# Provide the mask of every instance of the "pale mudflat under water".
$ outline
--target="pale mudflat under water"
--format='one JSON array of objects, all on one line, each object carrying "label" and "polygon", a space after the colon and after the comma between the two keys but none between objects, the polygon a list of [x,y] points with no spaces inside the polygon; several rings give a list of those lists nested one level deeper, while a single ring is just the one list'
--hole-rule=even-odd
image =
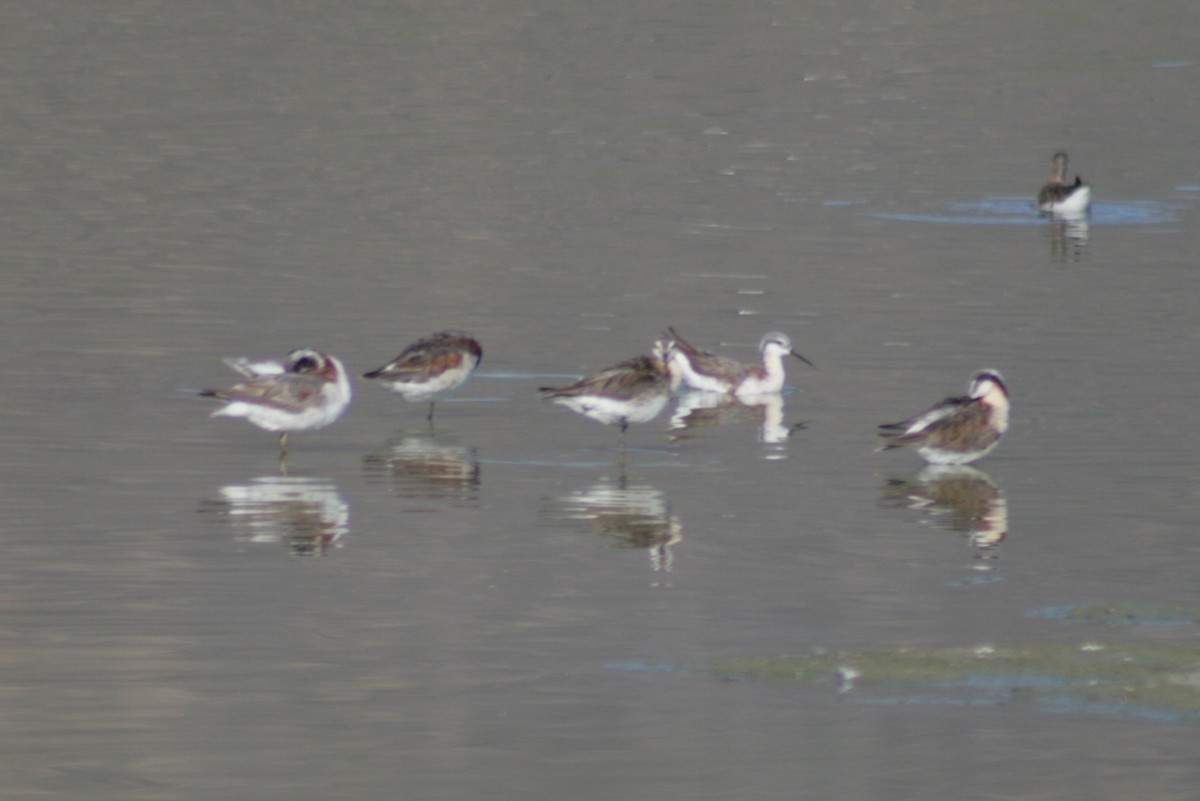
[{"label": "pale mudflat under water", "polygon": [[[1194,436],[1198,318],[1195,9],[1183,4],[1152,16],[1125,4],[880,7],[876,4],[566,5],[122,3],[48,4],[0,12],[4,72],[0,323],[6,355],[0,460],[0,680],[5,799],[674,798],[953,799],[984,797],[1192,799],[1200,779],[1195,673],[1198,472]],[[287,476],[277,471],[274,435],[219,418],[193,390],[233,381],[222,356],[278,357],[302,344],[337,354],[357,376],[432,330],[471,330],[486,349],[479,373],[424,422],[425,409],[361,381],[346,417],[326,430],[293,435]],[[686,397],[627,437],[539,399],[535,389],[644,352],[668,324],[699,344],[748,362],[765,330],[784,330],[817,369],[790,361],[788,390],[772,404]],[[929,472],[910,453],[874,453],[873,429],[957,392],[983,367],[1001,369],[1013,394],[1012,431],[973,471]],[[1037,217],[1031,204],[1053,152],[1064,148],[1094,189],[1095,210],[1081,226]],[[1080,659],[1107,652],[1140,667],[1117,677]]]}]

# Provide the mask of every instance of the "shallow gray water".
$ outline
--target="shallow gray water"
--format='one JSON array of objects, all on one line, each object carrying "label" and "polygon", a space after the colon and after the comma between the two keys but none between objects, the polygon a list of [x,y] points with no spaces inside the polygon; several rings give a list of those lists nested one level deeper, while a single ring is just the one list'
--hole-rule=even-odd
[{"label": "shallow gray water", "polygon": [[[731,3],[658,4],[31,3],[1,11],[1,327],[7,355],[0,420],[1,686],[0,746],[7,798],[612,798],[1193,798],[1200,773],[1196,724],[1069,707],[1061,715],[1029,702],[931,703],[819,687],[727,682],[673,667],[755,655],[1018,641],[1194,640],[1194,627],[1079,627],[1031,611],[1076,602],[1196,603],[1195,361],[1198,342],[1195,8],[1112,3],[929,5]],[[190,391],[233,380],[221,356],[276,357],[302,344],[336,353],[355,374],[380,365],[414,338],[449,326],[471,330],[485,345],[481,372],[425,425],[422,411],[365,382],[335,427],[294,437],[288,477],[276,474],[274,436],[210,412]],[[817,369],[792,362],[782,409],[687,408],[631,430],[624,459],[615,432],[539,400],[533,388],[641,353],[668,323],[699,343],[746,361],[764,330],[785,330]],[[961,390],[979,367],[1002,369],[1014,396],[1012,432],[975,476],[937,486],[910,453],[874,454],[873,428]],[[1058,226],[1026,208],[1059,148],[1095,187],[1096,211],[1086,228]]]}]

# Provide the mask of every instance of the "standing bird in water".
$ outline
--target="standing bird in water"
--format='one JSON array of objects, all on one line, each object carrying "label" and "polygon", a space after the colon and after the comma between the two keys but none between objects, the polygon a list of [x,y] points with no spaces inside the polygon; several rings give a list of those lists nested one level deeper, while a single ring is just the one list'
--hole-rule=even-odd
[{"label": "standing bird in water", "polygon": [[421,339],[408,346],[394,359],[382,367],[364,374],[364,378],[381,380],[391,390],[411,402],[430,401],[426,419],[432,423],[436,397],[457,388],[467,381],[482,359],[483,352],[479,342],[467,334],[459,331],[442,331]]},{"label": "standing bird in water", "polygon": [[785,334],[772,331],[763,337],[758,347],[763,361],[761,365],[747,365],[700,349],[681,337],[674,328],[667,328],[673,340],[669,356],[684,383],[697,390],[744,396],[779,392],[783,387],[785,376],[783,356],[790,355],[813,367],[811,362],[793,349],[790,338]]},{"label": "standing bird in water", "polygon": [[651,355],[638,356],[600,370],[569,386],[538,388],[551,400],[605,425],[620,423],[620,446],[625,446],[625,433],[630,423],[649,422],[666,407],[677,381],[673,379],[667,358],[669,347],[666,343],[657,342]]},{"label": "standing bird in water", "polygon": [[912,445],[923,459],[930,464],[966,464],[983,457],[993,450],[1008,427],[1010,403],[1007,389],[1000,372],[993,370],[983,370],[973,376],[966,396],[948,398],[925,411],[901,422],[879,426],[881,436],[885,441],[878,450],[885,450]]},{"label": "standing bird in water", "polygon": [[286,460],[289,432],[323,428],[338,419],[351,402],[351,389],[345,369],[338,359],[311,348],[300,348],[289,353],[283,362],[251,362],[245,359],[227,359],[226,363],[250,379],[224,390],[205,390],[200,394],[223,401],[225,405],[213,412],[211,416],[241,417],[264,430],[280,432],[280,462]]},{"label": "standing bird in water", "polygon": [[1037,195],[1036,206],[1039,212],[1063,215],[1079,215],[1089,210],[1091,189],[1077,174],[1073,183],[1067,183],[1068,155],[1061,151],[1054,154],[1052,161],[1052,173]]}]

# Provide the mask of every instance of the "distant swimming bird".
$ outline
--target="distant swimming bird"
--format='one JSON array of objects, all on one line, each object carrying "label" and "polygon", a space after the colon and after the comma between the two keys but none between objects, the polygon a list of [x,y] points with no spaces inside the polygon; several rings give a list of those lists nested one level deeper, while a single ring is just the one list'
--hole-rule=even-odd
[{"label": "distant swimming bird", "polygon": [[880,435],[885,441],[879,451],[913,445],[921,457],[930,464],[964,464],[977,460],[992,451],[1008,427],[1010,403],[1007,388],[1001,375],[996,370],[983,370],[973,376],[966,396],[948,398],[925,411],[899,423],[880,425]]},{"label": "distant swimming bird", "polygon": [[1089,208],[1091,189],[1078,175],[1072,184],[1067,184],[1068,155],[1061,151],[1054,154],[1052,161],[1052,173],[1037,195],[1036,206],[1040,212],[1064,215],[1081,214]]},{"label": "distant swimming bird", "polygon": [[429,401],[428,420],[432,422],[436,397],[460,386],[467,380],[481,361],[483,353],[480,343],[467,334],[459,331],[442,331],[421,339],[408,346],[394,359],[382,367],[364,374],[364,378],[381,380],[391,390],[411,402]]},{"label": "distant swimming bird", "polygon": [[323,428],[340,417],[351,401],[351,390],[348,377],[342,364],[335,358],[310,348],[300,348],[289,353],[283,362],[251,362],[245,359],[226,359],[226,363],[250,379],[224,390],[204,390],[202,395],[225,401],[225,405],[213,412],[211,416],[241,417],[264,430],[280,432],[280,459],[286,458],[289,432]]},{"label": "distant swimming bird", "polygon": [[539,391],[546,393],[546,397],[576,412],[606,425],[619,423],[622,446],[628,424],[647,422],[653,419],[667,406],[672,390],[672,377],[666,358],[667,346],[661,342],[656,344],[652,354],[635,357],[596,372],[571,385],[563,387],[540,387]]},{"label": "distant swimming bird", "polygon": [[759,349],[762,359],[762,365],[746,365],[698,348],[686,340],[673,328],[668,328],[673,341],[668,355],[685,383],[695,389],[741,396],[780,392],[786,378],[782,358],[788,354],[812,366],[811,362],[793,349],[790,338],[783,333],[773,332],[766,334],[760,342]]}]

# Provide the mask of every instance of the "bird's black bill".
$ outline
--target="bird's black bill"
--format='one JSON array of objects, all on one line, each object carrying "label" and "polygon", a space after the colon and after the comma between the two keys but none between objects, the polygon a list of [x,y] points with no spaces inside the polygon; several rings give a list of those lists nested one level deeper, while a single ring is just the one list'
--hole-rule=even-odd
[{"label": "bird's black bill", "polygon": [[802,361],[815,369],[815,365],[809,360],[793,349],[789,354]]}]

